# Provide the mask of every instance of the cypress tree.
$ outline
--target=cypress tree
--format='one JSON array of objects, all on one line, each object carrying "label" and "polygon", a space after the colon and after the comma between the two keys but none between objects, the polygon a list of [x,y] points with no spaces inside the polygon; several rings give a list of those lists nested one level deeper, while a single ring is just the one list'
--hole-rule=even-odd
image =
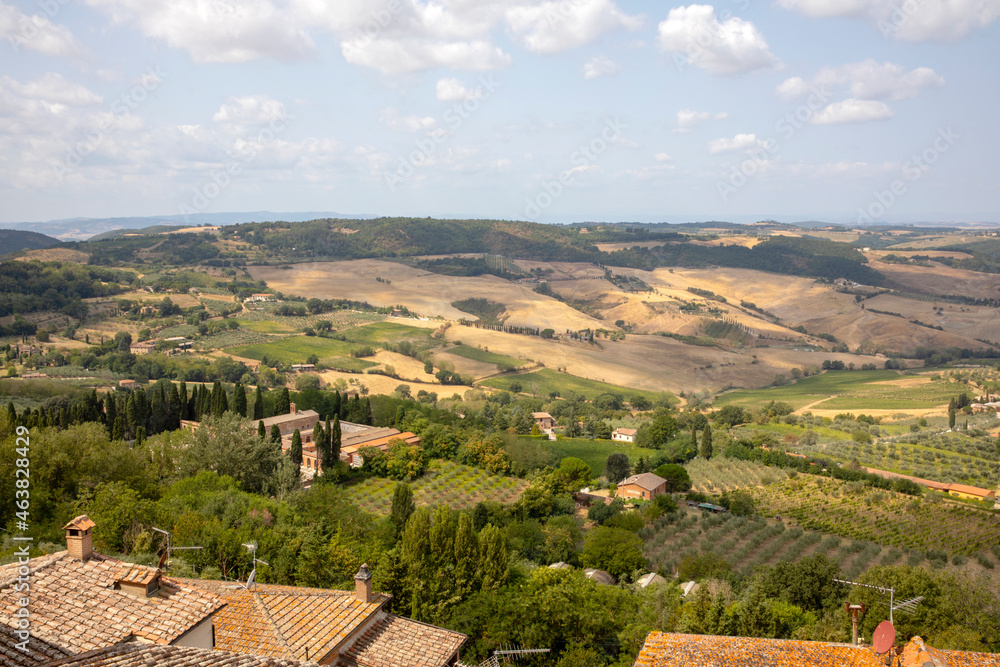
[{"label": "cypress tree", "polygon": [[340,460],[342,436],[339,417],[338,418],[335,414],[330,431],[330,451],[331,459],[334,463]]},{"label": "cypress tree", "polygon": [[485,527],[479,534],[480,559],[482,578],[482,585],[481,590],[488,591],[496,591],[506,583],[509,576],[509,557],[505,538],[499,529],[491,524]]},{"label": "cypress tree", "polygon": [[461,512],[459,516],[455,539],[455,592],[459,599],[464,599],[478,588],[477,574],[479,569],[479,547],[471,516],[466,512]]},{"label": "cypress tree", "polygon": [[322,425],[318,420],[312,432],[312,439],[316,454],[324,471],[328,466],[328,453],[325,444],[326,439]]},{"label": "cypress tree", "polygon": [[176,384],[171,383],[169,402],[169,428],[174,431],[180,427],[180,422],[182,418],[183,406]]},{"label": "cypress tree", "polygon": [[365,424],[370,426],[374,424],[374,417],[370,399],[366,397],[365,402]]},{"label": "cypress tree", "polygon": [[413,501],[413,494],[411,486],[404,482],[397,482],[393,495],[389,520],[393,527],[393,538],[396,542],[401,538],[407,522],[415,509],[415,505]]},{"label": "cypress tree", "polygon": [[301,436],[299,430],[295,429],[292,436],[290,451],[290,456],[292,460],[297,466],[301,466],[303,458],[302,451],[302,445]]},{"label": "cypress tree", "polygon": [[117,416],[114,421],[111,432],[111,440],[125,440],[125,425],[122,416]]},{"label": "cypress tree", "polygon": [[258,421],[258,436],[264,440],[267,436],[266,430],[262,420]]},{"label": "cypress tree", "polygon": [[270,439],[272,442],[279,443],[281,442],[281,435],[279,427],[275,424],[271,426],[270,435]]},{"label": "cypress tree", "polygon": [[[108,394],[105,401],[106,407],[106,420],[105,424],[109,435],[114,440],[114,424],[117,417],[117,408],[115,399],[113,394]],[[8,407],[13,408],[12,404]]]},{"label": "cypress tree", "polygon": [[283,386],[275,403],[274,412],[275,415],[282,415],[290,413],[290,399],[289,392],[287,387]]},{"label": "cypress tree", "polygon": [[330,399],[331,401],[331,410],[330,414],[335,415],[340,415],[341,406],[342,402],[341,399],[341,395],[339,391],[335,391]]},{"label": "cypress tree", "polygon": [[247,417],[247,399],[245,390],[240,382],[236,382],[234,386],[233,392],[232,411],[242,417]]},{"label": "cypress tree", "polygon": [[181,381],[178,392],[181,408],[181,414],[180,419],[185,420],[192,420],[192,415],[188,402],[188,393],[186,383],[185,381]]},{"label": "cypress tree", "polygon": [[954,408],[949,408],[948,413],[948,423],[949,429],[954,429],[956,421],[956,412]]},{"label": "cypress tree", "polygon": [[264,415],[263,404],[263,395],[260,386],[258,385],[255,390],[254,397],[253,414],[253,418],[257,420],[262,420]]},{"label": "cypress tree", "polygon": [[701,456],[707,460],[711,458],[713,454],[712,437],[711,427],[707,424],[702,431],[702,439],[700,451]]}]

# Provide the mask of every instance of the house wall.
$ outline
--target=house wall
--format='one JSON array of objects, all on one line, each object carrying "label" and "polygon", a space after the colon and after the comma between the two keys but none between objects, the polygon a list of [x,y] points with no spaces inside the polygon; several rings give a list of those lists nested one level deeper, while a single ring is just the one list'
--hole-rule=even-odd
[{"label": "house wall", "polygon": [[208,649],[214,649],[214,635],[212,619],[210,616],[173,642],[173,645],[194,647]]}]

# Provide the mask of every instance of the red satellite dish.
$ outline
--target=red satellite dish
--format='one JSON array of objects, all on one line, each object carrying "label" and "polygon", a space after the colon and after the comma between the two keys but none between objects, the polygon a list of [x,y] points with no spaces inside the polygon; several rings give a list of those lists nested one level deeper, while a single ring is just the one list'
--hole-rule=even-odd
[{"label": "red satellite dish", "polygon": [[890,621],[887,620],[880,623],[877,627],[873,636],[873,643],[876,653],[880,654],[884,654],[891,650],[894,644],[896,632],[894,626]]}]

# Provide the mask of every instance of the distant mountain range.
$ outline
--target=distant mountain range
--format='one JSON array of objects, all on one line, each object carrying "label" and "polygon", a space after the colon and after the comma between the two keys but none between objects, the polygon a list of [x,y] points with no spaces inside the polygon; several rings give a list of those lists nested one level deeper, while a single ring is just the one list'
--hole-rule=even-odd
[{"label": "distant mountain range", "polygon": [[0,229],[41,231],[57,240],[85,240],[97,235],[116,230],[129,229],[143,229],[155,226],[179,226],[226,225],[250,222],[285,221],[290,222],[298,222],[324,218],[361,219],[376,217],[369,215],[352,215],[333,212],[282,212],[257,211],[253,212],[227,212],[184,215],[143,216],[108,218],[75,218],[37,222],[0,223]]}]

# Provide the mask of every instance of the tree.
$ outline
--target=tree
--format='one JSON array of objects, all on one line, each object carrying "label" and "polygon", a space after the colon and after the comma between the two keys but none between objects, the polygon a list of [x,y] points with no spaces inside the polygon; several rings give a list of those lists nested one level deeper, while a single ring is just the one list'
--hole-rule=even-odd
[{"label": "tree", "polygon": [[605,468],[605,473],[609,481],[618,483],[628,477],[631,471],[631,466],[627,455],[623,453],[617,452],[608,456]]},{"label": "tree", "polygon": [[312,432],[312,439],[315,450],[320,462],[325,470],[327,467],[327,450],[325,444],[326,439],[322,424],[318,420]]},{"label": "tree", "polygon": [[236,382],[233,391],[233,400],[232,411],[242,417],[247,417],[247,399],[245,390],[243,386],[240,382]]},{"label": "tree", "polygon": [[949,429],[954,429],[956,422],[956,410],[951,407],[948,411],[948,425]]},{"label": "tree", "polygon": [[750,517],[756,515],[756,507],[755,502],[751,493],[744,489],[738,489],[729,494],[724,492],[720,502],[730,510],[735,516]]},{"label": "tree", "polygon": [[267,434],[266,429],[262,420],[258,421],[258,436],[263,439],[267,438]]},{"label": "tree", "polygon": [[539,334],[541,338],[549,339],[553,338],[555,333],[554,329],[550,328],[546,328],[541,330]]},{"label": "tree", "polygon": [[678,427],[676,420],[673,416],[667,413],[661,413],[652,420],[643,424],[639,429],[637,436],[637,445],[650,448],[661,449],[676,435]]},{"label": "tree", "polygon": [[389,519],[390,524],[393,526],[393,540],[398,541],[402,536],[408,520],[415,510],[412,488],[406,482],[397,482],[394,491]]},{"label": "tree", "polygon": [[274,411],[274,415],[279,415],[288,414],[290,411],[290,399],[289,392],[287,387],[282,387],[275,402]]},{"label": "tree", "polygon": [[461,512],[458,517],[458,521],[455,538],[455,590],[456,596],[463,599],[469,595],[478,588],[479,562],[479,546],[477,537],[475,533],[472,518],[468,512]]},{"label": "tree", "polygon": [[702,432],[702,440],[700,448],[700,453],[701,457],[707,460],[711,459],[713,454],[712,439],[712,434],[711,427],[706,424]]},{"label": "tree", "polygon": [[479,536],[479,550],[481,557],[481,565],[480,570],[482,577],[481,591],[497,591],[506,584],[509,576],[509,558],[506,540],[499,529],[491,524],[483,528]]},{"label": "tree", "polygon": [[302,441],[299,429],[295,429],[292,436],[290,449],[289,453],[292,461],[298,466],[301,466],[303,460]]},{"label": "tree", "polygon": [[329,449],[330,453],[330,457],[333,462],[340,461],[342,436],[339,418],[335,413],[328,435],[330,439],[330,445]]},{"label": "tree", "polygon": [[666,464],[659,466],[654,473],[667,481],[666,489],[668,493],[689,491],[692,485],[689,474],[683,466],[676,464]]},{"label": "tree", "polygon": [[253,419],[258,420],[263,419],[264,415],[263,397],[260,385],[257,386],[254,393],[253,414]]},{"label": "tree", "polygon": [[281,436],[280,429],[277,424],[272,424],[269,435],[269,440],[273,443],[281,443]]},{"label": "tree", "polygon": [[562,460],[560,467],[556,472],[562,487],[565,492],[576,492],[590,481],[592,473],[590,466],[585,462],[578,458],[572,457],[567,457]]},{"label": "tree", "polygon": [[747,422],[747,416],[743,408],[733,405],[726,405],[713,415],[715,423],[730,428]]},{"label": "tree", "polygon": [[585,539],[582,555],[582,561],[585,566],[604,570],[618,578],[629,576],[634,572],[644,568],[646,564],[642,551],[643,542],[635,533],[619,528],[608,527],[603,525],[592,528]]}]

